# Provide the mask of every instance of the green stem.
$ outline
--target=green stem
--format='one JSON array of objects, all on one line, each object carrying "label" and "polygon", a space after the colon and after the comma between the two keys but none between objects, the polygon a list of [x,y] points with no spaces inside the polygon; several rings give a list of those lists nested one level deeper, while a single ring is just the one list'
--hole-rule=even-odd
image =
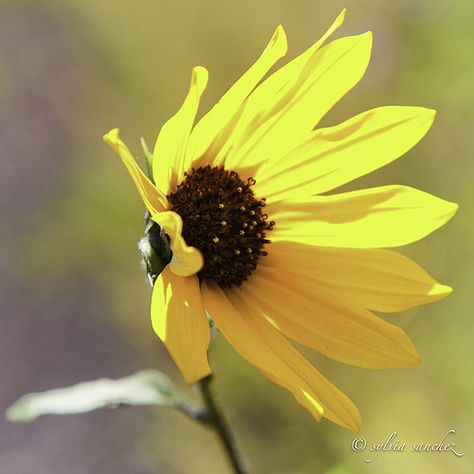
[{"label": "green stem", "polygon": [[244,474],[247,472],[243,465],[241,457],[236,447],[234,438],[230,430],[228,423],[224,418],[215,400],[211,385],[213,379],[211,374],[200,381],[198,384],[204,402],[208,411],[208,417],[207,424],[214,429],[219,438],[228,458],[230,464],[235,474]]}]

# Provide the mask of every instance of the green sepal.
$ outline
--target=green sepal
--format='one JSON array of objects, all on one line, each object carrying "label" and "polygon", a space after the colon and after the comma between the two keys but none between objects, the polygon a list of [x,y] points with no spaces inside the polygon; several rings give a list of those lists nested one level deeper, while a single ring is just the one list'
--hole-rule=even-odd
[{"label": "green sepal", "polygon": [[151,283],[153,285],[156,279],[162,272],[172,259],[172,251],[170,247],[169,239],[164,230],[164,229],[150,219],[148,211],[145,216],[145,236],[138,242],[138,247],[146,266],[147,273]]},{"label": "green sepal", "polygon": [[154,183],[153,176],[153,167],[152,163],[153,159],[153,155],[150,151],[143,137],[140,137],[140,140],[144,154],[145,157],[147,174],[151,181]]}]

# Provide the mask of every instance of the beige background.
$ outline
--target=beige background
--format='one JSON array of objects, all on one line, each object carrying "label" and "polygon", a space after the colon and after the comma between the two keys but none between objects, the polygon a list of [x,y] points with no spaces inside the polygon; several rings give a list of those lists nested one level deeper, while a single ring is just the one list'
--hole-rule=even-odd
[{"label": "beige background", "polygon": [[[2,411],[22,394],[104,376],[120,377],[147,366],[160,368],[182,383],[163,346],[152,333],[149,321],[149,293],[135,247],[142,230],[143,207],[123,167],[101,141],[102,133],[117,125],[138,155],[140,134],[152,142],[161,124],[178,108],[186,90],[192,66],[202,64],[211,71],[202,114],[258,56],[278,22],[286,27],[292,57],[318,38],[344,6],[349,7],[345,24],[335,36],[374,31],[373,57],[365,78],[323,121],[329,125],[377,105],[422,105],[439,109],[435,124],[425,140],[400,160],[350,185],[347,189],[386,184],[408,184],[461,204],[461,211],[449,225],[424,240],[401,251],[421,262],[434,276],[456,289],[446,301],[388,317],[409,331],[424,361],[415,369],[375,371],[348,367],[305,351],[319,369],[354,399],[364,416],[361,434],[371,444],[382,441],[394,430],[404,442],[435,442],[450,428],[456,429],[455,443],[466,454],[461,460],[450,454],[384,453],[369,465],[350,446],[355,435],[325,421],[318,425],[289,395],[266,380],[219,339],[216,346],[217,377],[223,404],[254,473],[290,474],[400,473],[467,473],[473,471],[473,316],[472,312],[473,250],[472,196],[473,160],[474,3],[470,0],[378,1],[188,1],[182,2],[89,0],[3,1],[0,6],[0,266],[0,407]],[[30,425],[12,425],[0,420],[0,472],[7,474],[73,474],[224,473],[228,469],[212,435],[173,411],[139,408],[69,417],[46,417]]]}]

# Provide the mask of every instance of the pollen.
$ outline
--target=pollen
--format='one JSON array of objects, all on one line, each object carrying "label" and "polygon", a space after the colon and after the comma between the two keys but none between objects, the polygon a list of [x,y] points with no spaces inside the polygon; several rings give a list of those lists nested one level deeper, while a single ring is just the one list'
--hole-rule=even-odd
[{"label": "pollen", "polygon": [[187,244],[200,250],[204,258],[204,266],[198,274],[200,280],[212,280],[222,287],[239,286],[250,276],[257,266],[259,258],[267,254],[263,247],[271,242],[265,236],[275,223],[266,221],[268,216],[262,212],[265,205],[265,198],[257,199],[251,187],[257,182],[253,178],[243,181],[236,172],[225,170],[221,167],[206,166],[197,168],[186,174],[184,181],[167,197],[172,210],[180,215],[183,221],[183,229],[182,234]]}]

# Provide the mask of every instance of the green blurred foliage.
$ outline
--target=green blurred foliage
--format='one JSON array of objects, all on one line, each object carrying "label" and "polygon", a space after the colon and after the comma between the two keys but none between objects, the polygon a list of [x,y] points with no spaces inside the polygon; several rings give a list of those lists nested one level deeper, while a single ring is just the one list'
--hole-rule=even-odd
[{"label": "green blurred foliage", "polygon": [[[153,336],[149,320],[149,292],[136,248],[143,226],[143,206],[124,169],[100,138],[110,128],[119,126],[126,141],[140,157],[140,135],[152,144],[161,124],[178,109],[185,93],[193,65],[206,65],[211,76],[200,114],[209,108],[259,54],[278,23],[285,25],[292,57],[316,40],[345,5],[348,9],[346,21],[335,37],[373,30],[375,40],[371,64],[362,82],[323,119],[329,125],[377,105],[424,105],[439,110],[435,124],[426,138],[402,159],[345,187],[350,189],[387,184],[408,184],[462,205],[458,214],[447,227],[402,251],[418,260],[435,277],[455,288],[453,295],[439,303],[388,317],[410,333],[424,361],[414,369],[374,371],[345,366],[304,350],[317,367],[356,402],[363,416],[362,435],[371,444],[384,441],[393,430],[406,442],[435,442],[450,428],[458,430],[454,440],[465,458],[444,454],[383,453],[371,464],[364,463],[364,455],[350,450],[354,434],[324,421],[320,425],[285,392],[267,381],[218,338],[214,349],[221,403],[235,427],[239,445],[252,465],[252,473],[293,474],[397,473],[402,472],[473,472],[469,450],[474,444],[472,399],[474,392],[472,338],[474,327],[471,313],[473,270],[472,128],[474,121],[473,4],[472,0],[332,1],[223,2],[216,0],[167,2],[146,0],[122,1],[23,0],[1,3],[0,107],[3,119],[15,133],[11,150],[4,147],[5,200],[0,261],[10,284],[39,306],[71,298],[76,299],[74,330],[99,327],[99,338],[90,349],[97,359],[114,338],[114,354],[101,365],[101,375],[128,375],[130,368],[158,367],[183,384],[161,343]],[[107,460],[127,451],[127,473],[227,473],[224,459],[212,434],[175,413],[144,409],[147,415],[126,413],[116,425],[101,418],[90,418],[84,432],[107,454],[100,465],[94,448],[73,471],[55,457],[46,472],[109,472]],[[51,384],[38,386],[38,380],[53,380],[59,386],[84,380],[92,370],[51,363],[39,373],[23,337],[13,343],[17,365],[1,365],[14,373],[7,380],[12,387],[21,380],[22,392],[51,388]],[[28,332],[31,318],[44,329],[35,338],[71,340],[69,325],[59,326],[46,309],[41,316],[26,314],[21,323]],[[94,300],[83,307],[78,289],[86,280],[100,296],[100,317],[94,311]],[[37,448],[45,457],[49,451],[23,432],[12,448],[31,455]],[[39,100],[44,119],[55,118],[41,129],[42,118],[32,119],[29,106]],[[5,407],[21,394],[21,389],[5,399]],[[4,472],[9,458],[0,456],[0,472]],[[54,439],[67,451],[68,438]],[[18,299],[18,292],[1,296]]]}]

